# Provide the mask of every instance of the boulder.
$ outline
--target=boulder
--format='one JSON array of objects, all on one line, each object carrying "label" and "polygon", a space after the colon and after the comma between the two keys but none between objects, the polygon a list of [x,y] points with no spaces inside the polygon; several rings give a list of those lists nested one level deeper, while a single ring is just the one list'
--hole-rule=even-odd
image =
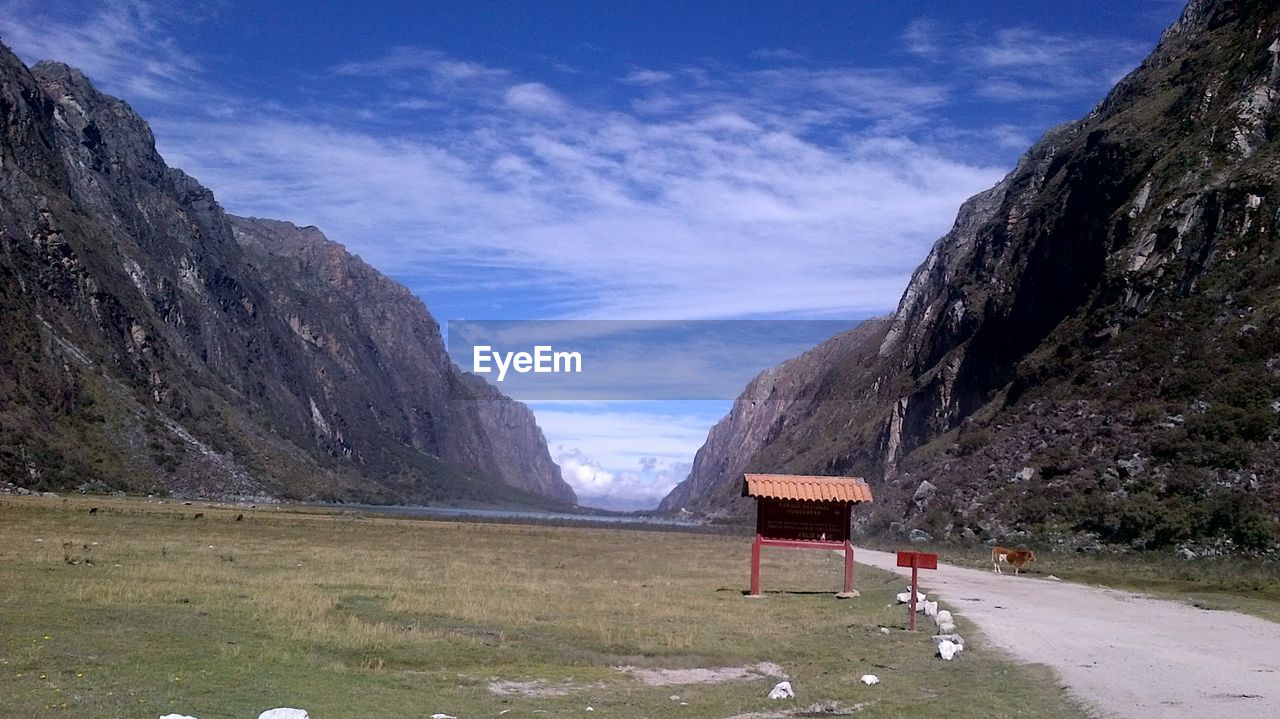
[{"label": "boulder", "polygon": [[301,709],[291,708],[276,708],[262,712],[257,719],[309,719],[309,715],[307,711]]},{"label": "boulder", "polygon": [[923,480],[914,492],[913,499],[916,502],[923,502],[934,496],[937,490],[936,486],[927,480]]},{"label": "boulder", "polygon": [[917,544],[928,542],[932,540],[932,535],[921,529],[917,528],[911,530],[909,534],[909,539],[912,543]]},{"label": "boulder", "polygon": [[768,698],[772,700],[794,698],[795,694],[789,681],[783,681],[776,684],[774,688],[768,693]]},{"label": "boulder", "polygon": [[943,640],[938,643],[938,656],[945,660],[950,661],[959,652],[963,650],[963,645],[955,643],[949,640]]}]

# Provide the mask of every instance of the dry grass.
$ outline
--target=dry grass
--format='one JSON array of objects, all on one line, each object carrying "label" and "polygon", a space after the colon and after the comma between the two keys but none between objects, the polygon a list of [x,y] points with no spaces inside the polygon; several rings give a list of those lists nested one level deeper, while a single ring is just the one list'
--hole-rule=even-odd
[{"label": "dry grass", "polygon": [[[355,517],[317,512],[161,505],[134,500],[4,499],[0,508],[0,715],[17,717],[156,716],[176,710],[206,719],[253,716],[271,706],[303,706],[319,719],[379,715],[420,717],[441,711],[461,717],[581,714],[590,705],[600,717],[715,717],[779,709],[764,697],[775,680],[752,673],[744,681],[651,687],[618,666],[664,669],[735,667],[776,661],[795,684],[800,705],[862,706],[859,717],[921,716],[943,706],[951,717],[1081,717],[1045,670],[1019,667],[983,650],[980,640],[952,664],[934,659],[927,635],[900,631],[906,616],[892,601],[899,580],[859,567],[860,600],[835,600],[842,562],[831,553],[766,550],[766,599],[743,598],[749,550],[742,539],[715,536]],[[856,678],[867,672],[881,675],[882,685],[865,688]],[[67,540],[77,551],[63,556]]]}]

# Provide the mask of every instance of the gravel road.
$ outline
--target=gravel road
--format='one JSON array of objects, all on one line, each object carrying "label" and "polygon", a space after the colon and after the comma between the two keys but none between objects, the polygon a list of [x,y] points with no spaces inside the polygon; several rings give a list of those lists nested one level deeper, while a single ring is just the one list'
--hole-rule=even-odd
[{"label": "gravel road", "polygon": [[[937,571],[920,571],[922,588],[957,614],[967,617],[981,629],[987,644],[998,646],[1022,661],[1045,664],[1055,669],[1072,691],[1104,717],[1159,719],[1250,717],[1280,717],[1280,624],[1236,613],[1198,609],[1190,605],[1129,592],[1038,578],[940,565]],[[910,570],[897,569],[894,554],[858,549],[855,556],[859,563],[910,575]]]}]

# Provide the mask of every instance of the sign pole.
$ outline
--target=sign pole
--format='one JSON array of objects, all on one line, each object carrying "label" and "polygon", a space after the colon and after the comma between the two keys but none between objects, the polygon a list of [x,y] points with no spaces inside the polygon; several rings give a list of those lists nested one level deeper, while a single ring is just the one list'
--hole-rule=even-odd
[{"label": "sign pole", "polygon": [[850,541],[845,540],[844,565],[844,593],[848,594],[852,592],[854,580],[854,562],[853,547]]},{"label": "sign pole", "polygon": [[760,560],[762,541],[762,536],[757,534],[752,545],[750,582],[750,595],[755,596],[760,596]]},{"label": "sign pole", "polygon": [[910,630],[914,632],[916,629],[916,606],[918,591],[918,553],[913,553],[912,562],[912,577],[910,591]]}]

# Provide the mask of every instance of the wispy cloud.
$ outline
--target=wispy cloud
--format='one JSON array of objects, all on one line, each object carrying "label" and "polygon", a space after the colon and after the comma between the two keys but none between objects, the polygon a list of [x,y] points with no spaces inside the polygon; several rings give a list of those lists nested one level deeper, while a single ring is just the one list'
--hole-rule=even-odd
[{"label": "wispy cloud", "polygon": [[28,58],[71,62],[92,78],[109,79],[114,91],[132,100],[174,101],[190,92],[201,67],[197,60],[182,50],[164,28],[174,11],[136,0],[117,0],[102,3],[88,18],[74,21],[62,20],[42,12],[43,3],[32,0],[10,0],[0,4],[0,15],[8,19],[0,22],[0,36],[6,44],[20,49]]},{"label": "wispy cloud", "polygon": [[510,76],[506,70],[485,65],[481,63],[457,59],[435,49],[414,47],[398,47],[377,58],[343,63],[334,68],[335,74],[347,76],[390,78],[401,80],[408,78],[438,84],[451,84],[489,81]]},{"label": "wispy cloud", "polygon": [[[541,290],[545,311],[576,317],[619,318],[723,317],[792,314],[862,316],[890,308],[925,247],[946,229],[961,200],[998,179],[998,168],[965,163],[892,129],[910,126],[947,99],[942,87],[906,82],[887,71],[771,69],[730,73],[675,74],[660,90],[642,86],[639,95],[670,93],[670,104],[660,111],[637,113],[583,103],[540,82],[522,82],[491,69],[471,73],[470,114],[423,132],[416,126],[369,130],[344,107],[316,116],[279,114],[228,118],[166,115],[153,121],[166,158],[208,183],[231,211],[316,223],[378,266],[441,289],[476,283],[476,268],[508,269]],[[450,62],[440,54],[399,51],[357,69],[375,73]],[[449,90],[426,99],[448,103]],[[768,286],[787,287],[786,293],[761,293]]]},{"label": "wispy cloud", "polygon": [[903,45],[908,52],[948,70],[948,76],[967,85],[983,98],[1004,102],[1061,101],[1064,97],[1099,94],[1138,64],[1149,48],[1134,42],[1110,38],[1053,33],[1027,27],[991,28],[945,26],[927,18],[918,18],[908,25],[902,36]]},{"label": "wispy cloud", "polygon": [[764,48],[755,50],[750,55],[753,59],[771,61],[796,62],[804,59],[804,54],[791,49],[782,47]]},{"label": "wispy cloud", "polygon": [[621,81],[625,83],[640,85],[650,85],[663,83],[674,79],[675,76],[671,73],[657,70],[637,68],[631,71]]}]

